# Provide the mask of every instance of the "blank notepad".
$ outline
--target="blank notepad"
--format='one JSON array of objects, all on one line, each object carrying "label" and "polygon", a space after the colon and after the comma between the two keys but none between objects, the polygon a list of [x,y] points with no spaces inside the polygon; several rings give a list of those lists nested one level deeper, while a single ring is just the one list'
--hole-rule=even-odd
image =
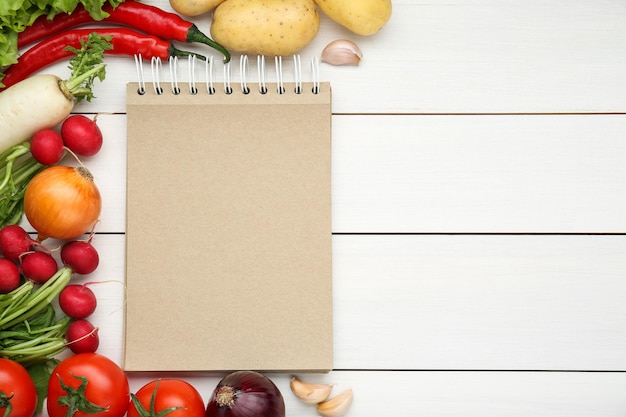
[{"label": "blank notepad", "polygon": [[257,370],[262,371],[329,371],[332,365],[331,189],[331,85],[322,82],[318,95],[305,88],[301,95],[289,90],[279,95],[270,83],[266,95],[252,88],[248,95],[239,91],[191,94],[183,90],[178,96],[167,90],[158,96],[152,89],[139,96],[137,83],[127,84],[127,152],[126,307],[124,368],[129,371]]}]

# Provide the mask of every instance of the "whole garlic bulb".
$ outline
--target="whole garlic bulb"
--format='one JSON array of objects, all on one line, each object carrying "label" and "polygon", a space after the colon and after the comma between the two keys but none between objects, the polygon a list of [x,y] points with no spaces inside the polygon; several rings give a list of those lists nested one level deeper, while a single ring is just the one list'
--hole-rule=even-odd
[{"label": "whole garlic bulb", "polygon": [[342,66],[349,65],[358,66],[363,57],[363,55],[359,47],[352,41],[345,39],[339,39],[331,42],[323,49],[321,56],[321,61],[333,65]]}]

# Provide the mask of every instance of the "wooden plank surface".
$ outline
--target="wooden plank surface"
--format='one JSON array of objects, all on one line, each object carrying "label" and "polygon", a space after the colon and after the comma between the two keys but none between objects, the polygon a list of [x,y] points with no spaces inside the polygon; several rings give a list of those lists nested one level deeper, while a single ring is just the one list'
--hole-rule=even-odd
[{"label": "wooden plank surface", "polygon": [[[346,416],[377,417],[383,415],[410,417],[421,415],[436,417],[479,416],[484,417],[526,417],[530,415],[538,417],[585,417],[599,415],[603,417],[622,417],[626,404],[623,393],[626,388],[625,374],[605,373],[517,372],[453,372],[335,371],[323,376],[305,376],[308,380],[336,384],[336,391],[349,387],[353,388],[355,397],[352,408]],[[285,398],[287,416],[317,416],[314,408],[295,400],[289,392],[288,382],[290,375],[279,374],[273,377]],[[214,376],[176,375],[184,378],[204,392],[211,391],[220,379]],[[150,376],[141,375],[132,380],[131,387],[137,389],[144,383],[150,380]]]},{"label": "wooden plank surface", "polygon": [[[362,48],[364,58],[358,70],[321,64],[321,79],[333,82],[335,113],[575,113],[624,112],[626,108],[626,38],[623,25],[626,15],[622,0],[568,1],[465,0],[460,2],[393,0],[393,15],[387,26],[372,38],[353,35],[323,16],[318,37],[300,53],[304,64],[303,74],[308,77],[308,62],[314,56],[318,56],[326,44],[337,38],[351,38]],[[110,57],[106,84],[96,88],[99,110],[110,112],[124,112],[124,82],[137,79],[133,60]],[[210,49],[177,44],[181,48],[212,55],[218,62],[221,57]],[[194,19],[201,30],[209,32],[211,16],[205,15]],[[294,80],[291,58],[286,56],[284,64],[285,80]],[[236,54],[232,69],[233,81],[239,80],[239,62]],[[189,80],[187,62],[181,61],[180,79]],[[268,59],[267,81],[275,80],[273,61]],[[171,10],[166,0],[145,0],[146,3],[158,5]],[[251,61],[249,80],[257,80],[256,63]],[[223,80],[223,70],[216,63],[215,80]],[[197,80],[204,80],[204,67],[197,66]],[[56,72],[65,73],[65,64],[53,67]],[[94,107],[87,104],[78,107],[81,112]],[[145,79],[153,80],[148,68]],[[164,81],[170,80],[165,66]]]},{"label": "wooden plank surface", "polygon": [[[332,170],[333,232],[340,233],[621,233],[626,232],[626,195],[623,191],[626,180],[626,142],[623,137],[626,126],[626,115],[438,116],[396,116],[334,115],[333,120],[333,155]],[[98,115],[106,141],[99,156],[86,159],[104,196],[104,208],[99,230],[121,232],[125,231],[125,139],[126,115]]]},{"label": "wooden plank surface", "polygon": [[[386,235],[340,235],[333,238],[334,369],[365,370],[459,370],[626,371],[626,315],[623,310],[626,303],[626,260],[621,256],[626,250],[626,236],[566,235],[562,236],[460,235]],[[99,307],[92,319],[101,330],[102,350],[116,358],[121,356],[123,331],[124,234],[98,234],[94,242],[103,259],[102,266],[88,281],[106,281],[106,284],[93,286],[99,298]]]},{"label": "wooden plank surface", "polygon": [[431,232],[498,233],[610,233],[626,231],[626,195],[622,192],[626,179],[626,168],[624,164],[626,119],[623,115],[457,116],[354,116],[334,117],[333,226],[334,232]]},{"label": "wooden plank surface", "polygon": [[[321,65],[321,78],[333,85],[333,242],[336,370],[326,375],[308,374],[303,378],[354,387],[356,398],[349,416],[463,416],[617,417],[626,414],[626,216],[624,156],[626,152],[626,9],[622,0],[568,1],[466,0],[458,3],[429,0],[394,0],[392,21],[374,37],[356,37],[324,17],[317,39],[301,53],[304,65],[334,38],[352,38],[366,55],[359,68]],[[138,81],[133,59],[110,57],[106,82],[96,87],[96,100],[76,106],[75,112],[97,114],[106,140],[101,155],[85,159],[103,194],[103,213],[94,242],[101,252],[101,267],[91,280],[107,282],[93,287],[100,304],[93,320],[100,327],[101,353],[121,361],[124,290],[125,172],[126,123],[124,93],[126,81]],[[290,415],[314,416],[316,411],[297,402],[288,389],[289,374],[271,375],[283,392]],[[193,382],[207,399],[222,374],[172,374]],[[132,389],[163,374],[130,374]],[[193,20],[208,33],[210,14]],[[290,56],[284,59],[285,80],[293,76]],[[46,71],[67,75],[65,64],[56,64]],[[180,62],[181,80],[188,80],[188,63]],[[237,55],[233,61],[233,82],[239,82]],[[167,0],[144,1],[171,10]],[[273,62],[268,61],[268,81],[274,81]],[[221,66],[217,66],[216,83],[224,80]],[[197,81],[205,82],[201,65],[196,72]],[[151,82],[149,64],[145,64],[147,82]],[[178,44],[181,49],[201,49]]]}]

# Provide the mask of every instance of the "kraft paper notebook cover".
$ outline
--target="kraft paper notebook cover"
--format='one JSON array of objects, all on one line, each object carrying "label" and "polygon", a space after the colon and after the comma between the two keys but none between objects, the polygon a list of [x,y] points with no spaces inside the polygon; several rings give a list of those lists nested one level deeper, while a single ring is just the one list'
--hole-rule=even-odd
[{"label": "kraft paper notebook cover", "polygon": [[325,372],[332,369],[331,210],[330,191],[331,157],[331,92],[329,83],[321,83],[319,94],[313,94],[307,86],[301,94],[295,94],[287,83],[285,94],[277,94],[275,85],[268,83],[268,94],[261,94],[252,86],[248,95],[234,87],[231,95],[218,88],[213,95],[201,90],[195,96],[184,89],[177,96],[167,88],[158,96],[150,87],[140,96],[137,83],[127,84],[127,157],[126,302],[124,368],[130,371],[221,371],[251,369],[262,371],[302,371]]}]

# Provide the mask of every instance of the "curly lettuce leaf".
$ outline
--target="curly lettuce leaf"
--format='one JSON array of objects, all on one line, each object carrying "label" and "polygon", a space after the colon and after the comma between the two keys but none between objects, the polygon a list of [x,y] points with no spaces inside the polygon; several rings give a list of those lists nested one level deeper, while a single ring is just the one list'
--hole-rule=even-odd
[{"label": "curly lettuce leaf", "polygon": [[50,19],[59,14],[73,12],[79,4],[82,4],[94,20],[102,20],[109,15],[101,9],[108,3],[114,7],[120,4],[125,0],[0,0],[0,69],[16,63],[19,55],[17,44],[17,34],[21,32],[27,27],[32,25],[37,18],[45,15]]}]

